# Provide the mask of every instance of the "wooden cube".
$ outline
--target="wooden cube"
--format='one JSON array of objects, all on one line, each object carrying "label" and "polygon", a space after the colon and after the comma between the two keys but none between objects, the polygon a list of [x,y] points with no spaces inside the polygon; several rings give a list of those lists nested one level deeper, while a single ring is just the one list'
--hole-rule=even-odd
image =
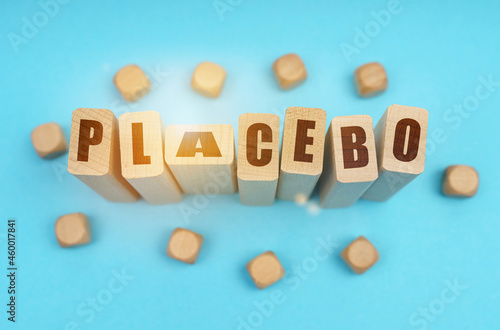
[{"label": "wooden cube", "polygon": [[370,97],[375,96],[381,93],[386,89],[388,84],[386,72],[384,68],[380,63],[372,62],[373,63],[368,63],[361,66],[356,69],[354,77],[355,85],[358,92],[362,97]]},{"label": "wooden cube", "polygon": [[226,72],[224,68],[217,64],[210,62],[201,62],[195,69],[192,76],[191,85],[194,90],[198,93],[206,97],[215,98],[219,96],[223,87],[225,80],[226,76]]},{"label": "wooden cube", "polygon": [[60,125],[56,123],[51,122],[51,123],[42,124],[34,129],[31,134],[31,138],[33,146],[37,154],[42,158],[53,158],[67,151],[67,144],[65,136],[63,131]]},{"label": "wooden cube", "polygon": [[165,126],[158,112],[152,111],[147,111],[143,112],[127,113],[120,116],[119,121],[120,148],[122,173],[124,178],[138,191],[145,201],[151,204],[167,204],[180,202],[182,199],[182,192],[176,180],[165,162],[163,150]]},{"label": "wooden cube", "polygon": [[296,54],[286,54],[276,60],[273,64],[272,68],[274,72],[279,85],[283,89],[290,89],[296,87],[302,83],[307,77],[307,73],[306,68],[303,62],[300,57]]},{"label": "wooden cube", "polygon": [[274,114],[247,113],[240,116],[239,121],[238,152],[238,159],[237,170],[239,194],[241,203],[245,205],[253,205],[257,206],[272,205],[275,199],[279,175],[279,117]]},{"label": "wooden cube", "polygon": [[462,197],[471,197],[475,195],[477,191],[479,183],[479,176],[477,172],[473,167],[464,165],[454,165],[447,168],[444,173],[442,189],[444,194],[449,196]]},{"label": "wooden cube", "polygon": [[129,183],[123,178],[120,163],[120,147],[118,127],[118,121],[114,114],[109,110],[105,109],[96,109],[80,108],[73,111],[71,130],[70,144],[68,158],[68,171],[91,188],[109,201],[118,202],[135,202],[140,196]]},{"label": "wooden cube", "polygon": [[85,244],[89,243],[91,240],[91,228],[88,220],[86,216],[82,213],[73,213],[64,215],[58,218],[55,224],[55,231],[58,242],[61,247],[67,247]]},{"label": "wooden cube", "polygon": [[375,127],[375,144],[377,148],[378,169],[379,173],[378,178],[368,189],[361,198],[365,199],[379,201],[386,201],[423,172],[425,168],[425,159],[427,135],[428,117],[428,111],[422,108],[398,105],[390,105]]},{"label": "wooden cube", "polygon": [[173,232],[170,238],[167,249],[167,255],[172,258],[189,264],[194,264],[197,258],[203,242],[203,236],[196,233],[192,231],[182,228],[176,228]]},{"label": "wooden cube", "polygon": [[270,251],[268,251],[256,257],[248,263],[246,267],[248,272],[258,288],[263,289],[273,284],[285,276],[285,272],[281,264],[275,254]]},{"label": "wooden cube", "polygon": [[203,194],[207,195],[224,194],[231,194],[237,191],[236,165],[235,154],[234,132],[231,126],[226,124],[215,124],[211,125],[167,125],[165,132],[165,161],[185,194]]},{"label": "wooden cube", "polygon": [[277,198],[282,200],[297,201],[303,201],[309,198],[323,170],[323,163],[326,120],[326,111],[317,108],[291,107],[287,109],[284,123],[283,136],[280,170],[277,192]]},{"label": "wooden cube", "polygon": [[333,119],[327,132],[325,143],[324,166],[319,182],[320,206],[324,208],[331,208],[348,207],[355,203],[378,177],[377,160],[372,118],[366,115],[355,115],[351,116],[338,116]]},{"label": "wooden cube", "polygon": [[341,252],[341,256],[353,271],[358,274],[362,274],[370,268],[379,260],[379,256],[378,252],[374,246],[363,236],[360,236],[352,242]]},{"label": "wooden cube", "polygon": [[127,65],[121,69],[117,72],[114,78],[114,82],[117,88],[127,102],[136,102],[148,93],[150,89],[151,85],[149,80],[146,75],[139,66],[135,65]]}]

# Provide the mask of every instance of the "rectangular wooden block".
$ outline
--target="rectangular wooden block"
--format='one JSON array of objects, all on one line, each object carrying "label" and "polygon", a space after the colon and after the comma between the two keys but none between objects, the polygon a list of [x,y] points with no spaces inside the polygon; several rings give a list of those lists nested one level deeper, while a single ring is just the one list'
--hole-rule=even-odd
[{"label": "rectangular wooden block", "polygon": [[309,198],[322,172],[325,136],[326,114],[324,110],[317,108],[291,107],[286,110],[283,135],[281,162],[280,174],[278,186],[277,197],[283,200],[301,201]]},{"label": "rectangular wooden block", "polygon": [[325,141],[324,167],[319,182],[320,206],[324,208],[331,208],[348,207],[355,203],[378,177],[377,162],[372,117],[365,115],[356,115],[352,116],[340,116],[333,119],[328,129]]},{"label": "rectangular wooden block", "polygon": [[121,172],[118,121],[112,112],[106,109],[96,109],[80,108],[73,112],[71,129],[69,155],[68,156],[68,171],[91,188],[109,201],[120,202],[134,202],[139,198],[139,194],[135,190],[123,177]]},{"label": "rectangular wooden block", "polygon": [[259,206],[272,205],[275,199],[279,174],[279,116],[272,114],[245,113],[239,117],[238,152],[238,165],[237,172],[240,200],[242,204]]},{"label": "rectangular wooden block", "polygon": [[362,197],[364,199],[379,201],[384,201],[388,199],[396,193],[424,171],[428,117],[428,111],[421,108],[398,105],[390,105],[376,126],[375,131],[379,176]]},{"label": "rectangular wooden block", "polygon": [[164,142],[164,125],[158,112],[152,111],[127,113],[120,116],[119,120],[122,169],[123,175],[128,181],[141,195],[149,204],[166,204],[180,202],[182,199],[182,192],[176,180],[165,163],[163,154]]},{"label": "rectangular wooden block", "polygon": [[237,191],[234,133],[231,125],[218,124],[214,125],[168,125],[165,134],[165,160],[175,176],[185,194],[231,194]]}]

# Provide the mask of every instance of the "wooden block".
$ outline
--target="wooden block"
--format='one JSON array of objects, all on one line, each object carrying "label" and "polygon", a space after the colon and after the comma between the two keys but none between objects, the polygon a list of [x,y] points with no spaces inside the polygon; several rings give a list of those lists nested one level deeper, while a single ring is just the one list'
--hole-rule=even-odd
[{"label": "wooden block", "polygon": [[370,268],[379,260],[379,256],[378,252],[374,246],[363,236],[360,236],[352,242],[341,252],[341,256],[348,265],[355,273],[360,274],[364,273]]},{"label": "wooden block", "polygon": [[248,272],[258,288],[263,289],[275,283],[279,280],[285,276],[285,272],[281,264],[275,254],[272,251],[268,251],[258,256],[249,262],[246,267]]},{"label": "wooden block", "polygon": [[226,76],[226,72],[224,68],[217,64],[210,62],[201,62],[195,69],[192,76],[191,85],[193,89],[200,94],[207,97],[215,98],[219,96],[224,84]]},{"label": "wooden block", "polygon": [[272,114],[245,113],[239,117],[238,154],[238,162],[237,171],[239,194],[241,203],[247,205],[253,205],[260,206],[273,204],[275,199],[279,175],[279,116]]},{"label": "wooden block", "polygon": [[384,68],[380,63],[373,62],[362,65],[355,70],[354,80],[357,91],[361,97],[370,97],[375,96],[381,93],[387,89],[388,82],[386,72]]},{"label": "wooden block", "polygon": [[136,102],[148,93],[150,89],[151,85],[149,80],[146,75],[139,66],[135,65],[127,65],[121,69],[117,72],[114,78],[114,82],[117,88],[127,102]]},{"label": "wooden block", "polygon": [[354,115],[352,116],[340,116],[333,119],[328,129],[325,142],[324,169],[319,181],[320,207],[327,208],[348,207],[355,203],[378,177],[377,162],[372,117],[365,115]]},{"label": "wooden block", "polygon": [[479,176],[477,172],[473,167],[464,165],[455,165],[453,166],[449,166],[444,172],[442,188],[444,194],[449,196],[462,197],[471,197],[475,195],[477,191],[479,183]]},{"label": "wooden block", "polygon": [[63,131],[59,124],[51,122],[52,123],[46,123],[39,126],[34,129],[31,134],[31,138],[33,146],[36,152],[41,158],[45,158],[47,159],[56,157],[66,152],[67,148],[67,144],[65,136]]},{"label": "wooden block", "polygon": [[194,264],[197,258],[203,242],[203,236],[196,233],[192,231],[182,228],[176,228],[173,232],[170,238],[167,249],[167,255],[172,258],[190,264]]},{"label": "wooden block", "polygon": [[80,108],[73,112],[68,160],[68,171],[109,201],[120,202],[134,202],[139,198],[139,194],[135,190],[123,177],[121,173],[118,121],[112,112],[106,109],[96,109]]},{"label": "wooden block", "polygon": [[280,87],[283,89],[291,89],[301,84],[307,77],[307,72],[304,64],[300,57],[296,54],[286,54],[276,60],[273,64],[272,68]]},{"label": "wooden block", "polygon": [[292,107],[287,109],[285,117],[283,136],[280,174],[277,195],[278,199],[295,201],[300,200],[307,200],[310,196],[322,172],[325,136],[326,117],[326,113],[323,109],[315,108]]},{"label": "wooden block", "polygon": [[377,153],[379,176],[361,198],[378,201],[384,201],[388,199],[396,193],[424,171],[425,165],[425,157],[428,119],[428,111],[421,108],[398,105],[391,105],[387,110],[379,121],[375,129],[375,136]]},{"label": "wooden block", "polygon": [[228,194],[237,192],[234,132],[230,125],[219,124],[221,125],[170,125],[166,127],[165,140],[169,142],[165,144],[165,160],[185,194]]},{"label": "wooden block", "polygon": [[120,134],[120,142],[122,169],[124,178],[139,192],[146,202],[153,204],[163,204],[176,203],[182,201],[182,192],[177,182],[169,168],[165,163],[163,154],[164,136],[165,127],[162,120],[158,112],[152,111],[127,113],[120,116],[119,120]]},{"label": "wooden block", "polygon": [[64,215],[58,218],[55,224],[55,231],[58,242],[61,247],[67,247],[85,244],[89,243],[91,240],[91,228],[89,222],[87,218],[84,214],[80,213],[73,213]]}]

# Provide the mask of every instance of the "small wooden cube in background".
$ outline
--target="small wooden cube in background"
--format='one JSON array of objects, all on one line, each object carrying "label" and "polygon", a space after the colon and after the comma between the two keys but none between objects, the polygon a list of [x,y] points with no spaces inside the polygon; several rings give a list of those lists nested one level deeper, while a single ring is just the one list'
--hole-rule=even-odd
[{"label": "small wooden cube in background", "polygon": [[384,68],[381,64],[374,62],[368,63],[361,66],[356,69],[354,77],[355,85],[358,92],[362,97],[370,97],[375,96],[383,92],[387,88],[388,82],[386,72]]},{"label": "small wooden cube in background", "polygon": [[263,289],[273,284],[285,276],[285,272],[281,264],[275,254],[271,251],[267,251],[251,260],[246,266],[247,270],[258,288]]},{"label": "small wooden cube in background", "polygon": [[146,75],[139,66],[135,65],[127,65],[121,69],[117,72],[114,78],[114,82],[117,88],[127,102],[136,102],[148,93],[151,87],[150,82]]},{"label": "small wooden cube in background", "polygon": [[341,252],[341,256],[353,271],[358,274],[362,274],[370,268],[379,260],[379,256],[378,252],[374,246],[363,236],[360,236],[352,242]]},{"label": "small wooden cube in background", "polygon": [[444,172],[442,189],[444,194],[449,196],[462,197],[471,197],[475,195],[477,191],[479,183],[479,176],[477,172],[473,167],[464,165],[455,165],[453,166],[449,166]]},{"label": "small wooden cube in background", "polygon": [[172,258],[190,264],[194,264],[197,258],[203,242],[203,236],[200,235],[192,231],[182,228],[176,228],[173,232],[170,238],[167,249],[167,255]]},{"label": "small wooden cube in background", "polygon": [[88,220],[86,216],[82,213],[73,213],[64,215],[58,218],[55,224],[55,231],[58,242],[61,247],[67,247],[85,244],[89,243],[91,240],[91,228]]},{"label": "small wooden cube in background", "polygon": [[226,72],[224,68],[217,64],[210,62],[201,62],[195,69],[192,76],[191,85],[193,89],[198,93],[204,96],[212,98],[217,98],[220,94],[224,84],[226,76]]},{"label": "small wooden cube in background", "polygon": [[34,129],[31,134],[31,138],[33,146],[38,155],[42,158],[53,158],[62,154],[67,151],[67,142],[63,131],[59,124],[51,122],[51,123],[42,124]]},{"label": "small wooden cube in background", "polygon": [[300,57],[296,54],[286,54],[276,60],[273,64],[272,68],[274,72],[279,85],[283,89],[290,89],[296,87],[302,83],[307,77],[307,73],[306,68],[303,62]]}]

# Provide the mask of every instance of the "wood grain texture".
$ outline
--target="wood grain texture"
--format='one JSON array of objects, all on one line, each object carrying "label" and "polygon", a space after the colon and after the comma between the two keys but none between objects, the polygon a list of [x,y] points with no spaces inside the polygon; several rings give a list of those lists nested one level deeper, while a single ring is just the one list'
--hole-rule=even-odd
[{"label": "wood grain texture", "polygon": [[307,71],[305,66],[301,58],[296,54],[286,54],[276,60],[273,64],[272,68],[279,86],[283,89],[291,89],[296,87],[305,81],[307,77]]},{"label": "wood grain texture", "polygon": [[361,198],[377,201],[385,201],[391,197],[424,171],[425,165],[425,158],[428,118],[428,111],[421,108],[398,105],[390,105],[376,126],[375,131],[379,176],[378,178],[365,193]]},{"label": "wood grain texture", "polygon": [[361,274],[365,272],[375,264],[379,259],[379,253],[369,240],[362,236],[360,236],[352,242],[341,252],[341,256],[350,268],[357,274]]},{"label": "wood grain texture", "polygon": [[123,175],[132,186],[139,192],[146,202],[153,204],[163,204],[176,203],[182,201],[182,192],[176,180],[164,160],[163,152],[164,146],[164,125],[158,112],[152,111],[127,113],[120,116],[119,120],[122,169]]},{"label": "wood grain texture", "polygon": [[117,72],[114,78],[114,84],[127,102],[135,102],[142,98],[149,92],[151,85],[149,80],[146,75],[139,66],[135,65],[127,65],[121,69]]},{"label": "wood grain texture", "polygon": [[279,116],[271,114],[245,113],[239,117],[238,152],[238,164],[237,171],[239,194],[241,203],[245,205],[264,206],[273,204],[275,199],[279,175]]},{"label": "wood grain texture", "polygon": [[349,207],[355,203],[378,177],[377,162],[372,117],[365,115],[334,117],[327,132],[325,142],[324,165],[323,172],[319,181],[320,206],[324,208],[330,208]]},{"label": "wood grain texture", "polygon": [[175,176],[184,193],[189,194],[231,194],[237,191],[234,133],[231,125],[219,124],[213,125],[170,125],[166,127],[165,140],[169,142],[165,144],[165,160]]},{"label": "wood grain texture", "polygon": [[275,283],[285,276],[285,272],[281,264],[275,254],[271,251],[267,251],[256,257],[247,264],[247,270],[253,280],[255,284],[259,289],[263,289]]},{"label": "wood grain texture", "polygon": [[118,125],[118,121],[112,112],[106,109],[96,109],[80,108],[73,111],[68,159],[68,171],[107,200],[115,202],[134,202],[139,198],[139,194],[135,190],[123,177],[121,173],[121,166]]},{"label": "wood grain texture", "polygon": [[298,199],[303,200],[309,198],[323,170],[323,162],[325,135],[326,117],[326,112],[318,108],[290,107],[286,112],[284,125],[280,171],[277,194],[278,199],[295,201]]},{"label": "wood grain texture", "polygon": [[182,228],[176,228],[173,232],[169,241],[167,248],[167,255],[172,258],[189,264],[194,264],[196,261],[202,245],[203,241],[203,236],[199,234],[189,230]]},{"label": "wood grain texture", "polygon": [[461,197],[471,197],[475,195],[478,189],[479,183],[479,176],[477,172],[473,167],[464,165],[454,165],[446,168],[444,172],[443,179],[442,189],[444,194],[448,196]]},{"label": "wood grain texture", "polygon": [[356,89],[359,95],[363,97],[372,97],[377,95],[381,93],[386,90],[388,85],[388,81],[386,72],[384,68],[380,63],[373,62],[362,65],[355,70],[354,79]]},{"label": "wood grain texture", "polygon": [[90,242],[92,237],[91,228],[88,220],[86,216],[82,213],[73,213],[64,215],[58,218],[55,224],[55,232],[58,242],[61,247],[69,247],[79,245],[86,244]]},{"label": "wood grain texture", "polygon": [[215,98],[219,96],[223,88],[226,76],[226,72],[224,68],[217,64],[210,62],[201,62],[195,69],[193,73],[191,83],[191,87],[198,93],[206,97]]},{"label": "wood grain texture", "polygon": [[67,143],[66,138],[62,129],[60,125],[57,123],[50,122],[52,123],[46,123],[36,127],[32,132],[31,135],[32,144],[35,150],[39,157],[48,159],[56,157],[62,154],[67,151]]}]

